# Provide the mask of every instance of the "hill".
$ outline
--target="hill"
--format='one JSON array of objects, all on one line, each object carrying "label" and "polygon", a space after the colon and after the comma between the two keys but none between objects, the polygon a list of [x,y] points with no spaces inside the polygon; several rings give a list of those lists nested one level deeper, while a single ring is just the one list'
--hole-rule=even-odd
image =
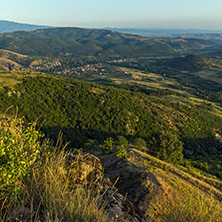
[{"label": "hill", "polygon": [[0,20],[0,33],[5,33],[17,31],[33,31],[39,29],[49,28],[51,26],[46,26],[34,25],[19,23],[10,21]]},{"label": "hill", "polygon": [[99,62],[112,58],[125,58],[149,56],[167,56],[179,53],[187,53],[196,50],[196,51],[207,50],[218,45],[215,43],[210,41],[197,39],[187,39],[149,38],[136,35],[125,34],[107,30],[75,28],[51,28],[49,29],[43,29],[30,32],[17,32],[0,34],[0,48],[5,49],[26,55],[39,56],[71,58],[87,58],[93,60],[97,59]]},{"label": "hill", "polygon": [[8,71],[16,69],[17,70],[22,68],[23,67],[29,67],[29,66],[33,60],[34,59],[29,58],[28,56],[16,53],[11,51],[0,49],[0,67],[3,71],[4,70]]},{"label": "hill", "polygon": [[[18,107],[19,112],[19,116],[23,116],[26,123],[34,120],[38,120],[38,124],[45,133],[55,140],[60,130],[64,131],[64,141],[70,141],[70,147],[83,147],[87,146],[88,140],[93,140],[103,142],[106,138],[111,137],[116,138],[121,135],[132,141],[136,138],[142,138],[148,142],[153,132],[160,132],[164,131],[174,133],[184,144],[183,152],[186,158],[200,161],[200,168],[202,162],[207,161],[209,165],[208,171],[220,177],[222,172],[215,167],[220,163],[221,149],[221,145],[216,138],[216,134],[221,135],[222,133],[221,124],[222,126],[221,109],[212,105],[209,107],[204,101],[194,102],[188,99],[184,100],[172,100],[173,97],[163,98],[156,96],[149,96],[140,92],[133,92],[129,90],[119,89],[109,86],[104,86],[61,77],[46,75],[48,74],[26,72],[22,73],[12,73],[0,72],[0,79],[1,88],[0,93],[0,110],[3,114],[6,109],[12,106]],[[13,107],[7,111],[13,116],[16,111]]]},{"label": "hill", "polygon": [[174,38],[179,37],[193,38],[208,39],[214,39],[214,37],[221,40],[221,30],[211,30],[191,29],[155,29],[137,28],[107,28],[107,29],[116,31],[124,33],[137,34],[143,36],[152,37],[156,37],[158,36]]},{"label": "hill", "polygon": [[209,69],[213,67],[217,67],[216,65],[212,63],[209,59],[196,55],[189,55],[182,57],[173,59],[167,63],[170,68],[173,68],[179,70],[190,71],[188,72],[198,71],[204,69]]},{"label": "hill", "polygon": [[0,34],[0,48],[9,50],[28,55],[49,56],[63,56],[68,53],[72,56],[104,56],[115,57],[128,55],[129,56],[141,54],[151,54],[155,53],[164,54],[171,54],[175,52],[169,45],[158,42],[153,42],[138,36],[128,35],[119,33],[112,31],[91,29],[71,28],[54,28],[50,29],[44,29],[31,32],[18,32],[7,34]]}]

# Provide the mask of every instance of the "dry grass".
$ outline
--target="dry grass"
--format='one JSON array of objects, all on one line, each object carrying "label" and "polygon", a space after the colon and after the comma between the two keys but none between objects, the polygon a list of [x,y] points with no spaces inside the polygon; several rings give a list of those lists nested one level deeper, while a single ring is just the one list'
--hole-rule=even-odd
[{"label": "dry grass", "polygon": [[23,58],[28,56],[24,55],[11,51],[3,49],[0,49],[0,55],[5,56],[3,55],[7,56],[11,54],[14,55],[15,55],[20,58]]},{"label": "dry grass", "polygon": [[93,93],[99,95],[107,93],[106,92],[106,91],[99,88],[92,87],[94,88],[91,89],[91,93],[92,91]]},{"label": "dry grass", "polygon": [[[211,222],[213,221],[218,222],[222,221],[221,217],[222,213],[222,192],[218,189],[204,181],[204,177],[195,173],[194,172],[192,177],[188,172],[184,172],[182,168],[178,168],[172,165],[159,160],[151,156],[135,150],[133,149],[129,159],[130,163],[139,168],[147,175],[145,180],[143,182],[143,186],[149,190],[147,197],[149,200],[144,201],[148,203],[146,213],[147,216],[155,221],[162,222],[168,221],[177,222],[191,221],[198,222]],[[217,187],[221,187],[222,182],[218,180],[209,178],[208,182],[212,182]],[[151,180],[155,177],[155,181]]]},{"label": "dry grass", "polygon": [[13,68],[19,68],[22,66],[17,63],[11,60],[6,58],[1,58],[0,56],[0,67],[5,70],[8,71],[9,71],[8,65],[13,66],[15,67]]},{"label": "dry grass", "polygon": [[221,203],[220,203],[213,198],[207,195],[196,188],[192,186],[172,175],[166,176],[166,174],[158,173],[157,178],[161,185],[162,189],[152,200],[147,213],[152,212],[149,216],[156,221],[161,222],[163,221],[180,222],[190,221],[195,222],[210,222],[214,221],[217,222],[221,221],[222,209]]},{"label": "dry grass", "polygon": [[107,217],[104,211],[102,203],[100,199],[102,195],[99,195],[100,190],[85,185],[85,182],[79,182],[78,164],[73,163],[69,166],[67,163],[67,157],[69,154],[65,153],[63,148],[61,152],[58,148],[52,153],[40,159],[36,162],[28,176],[20,182],[22,183],[23,189],[20,200],[16,205],[12,205],[5,200],[2,204],[0,215],[0,222],[6,221],[39,222],[55,222],[64,221],[68,222],[79,221],[79,222],[86,221],[93,221],[103,222],[108,221]]}]

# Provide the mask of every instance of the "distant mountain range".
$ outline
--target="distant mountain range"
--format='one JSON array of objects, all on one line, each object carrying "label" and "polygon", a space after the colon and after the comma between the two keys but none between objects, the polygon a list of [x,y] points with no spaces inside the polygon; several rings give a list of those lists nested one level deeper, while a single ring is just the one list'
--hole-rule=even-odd
[{"label": "distant mountain range", "polygon": [[[202,38],[206,38],[211,39],[207,36],[213,37],[217,37],[213,35],[216,33],[222,35],[222,30],[214,30],[194,29],[165,29],[145,28],[113,28],[107,27],[103,29],[124,33],[127,34],[142,35],[140,36],[151,37],[158,37],[156,36],[163,37],[185,37],[192,38],[190,37]],[[0,20],[0,33],[4,33],[18,31],[33,31],[39,29],[53,28],[51,27],[53,26],[34,25],[15,22],[4,20]]]},{"label": "distant mountain range", "polygon": [[109,28],[108,26],[107,30],[111,30],[123,33],[134,34],[135,34],[147,37],[158,37],[156,36],[163,37],[193,37],[200,38],[205,36],[206,35],[213,36],[211,35],[216,33],[218,34],[222,34],[222,30],[213,30],[195,29],[158,29],[140,28]]},{"label": "distant mountain range", "polygon": [[33,25],[20,23],[8,21],[2,20],[0,20],[0,33],[4,33],[18,31],[33,31],[39,29],[49,28],[52,26],[47,26]]}]

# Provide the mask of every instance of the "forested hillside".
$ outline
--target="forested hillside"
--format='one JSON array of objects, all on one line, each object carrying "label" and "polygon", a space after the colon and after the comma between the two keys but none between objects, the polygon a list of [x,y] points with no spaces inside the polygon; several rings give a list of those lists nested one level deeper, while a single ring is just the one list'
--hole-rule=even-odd
[{"label": "forested hillside", "polygon": [[183,39],[151,38],[143,37],[136,35],[125,34],[107,30],[74,28],[51,28],[49,29],[45,29],[28,32],[22,32],[6,33],[0,34],[0,49],[5,49],[26,55],[39,56],[58,57],[60,56],[90,58],[97,57],[103,60],[107,58],[132,57],[143,56],[160,56],[173,55],[179,53],[184,53],[206,49],[204,50],[217,46],[217,43],[205,40],[197,39]]},{"label": "forested hillside", "polygon": [[1,104],[0,109],[3,114],[7,108],[14,106],[7,112],[14,116],[16,107],[18,107],[19,116],[24,116],[25,122],[36,120],[39,126],[45,132],[52,138],[56,139],[60,130],[64,131],[64,140],[71,141],[70,146],[81,147],[90,139],[97,140],[101,142],[108,137],[116,138],[120,135],[125,136],[128,140],[132,141],[136,138],[142,138],[148,142],[151,135],[155,132],[170,132],[177,135],[184,144],[184,154],[191,157],[198,156],[206,157],[210,156],[218,159],[221,154],[221,146],[214,136],[217,134],[222,135],[222,121],[221,114],[203,105],[197,105],[188,101],[181,102],[173,101],[130,91],[107,86],[102,86],[81,81],[38,73],[23,73],[17,74],[1,72],[2,88],[0,91],[0,98]]}]

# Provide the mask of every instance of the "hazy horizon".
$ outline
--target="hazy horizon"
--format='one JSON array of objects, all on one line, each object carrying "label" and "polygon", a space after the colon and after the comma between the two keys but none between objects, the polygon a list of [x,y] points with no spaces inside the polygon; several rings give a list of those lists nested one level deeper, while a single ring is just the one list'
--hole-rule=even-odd
[{"label": "hazy horizon", "polygon": [[121,28],[172,29],[195,29],[218,30],[222,30],[222,17],[221,13],[222,5],[222,1],[216,0],[199,0],[193,1],[189,0],[185,1],[171,0],[157,0],[153,2],[146,0],[140,0],[136,1],[130,0],[114,0],[111,2],[107,2],[103,0],[84,0],[80,1],[66,0],[37,0],[32,1],[24,0],[17,1],[15,0],[10,0],[2,2],[1,6],[2,10],[1,11],[0,20],[5,20],[28,24],[52,26],[95,28],[106,28],[104,27]]}]

